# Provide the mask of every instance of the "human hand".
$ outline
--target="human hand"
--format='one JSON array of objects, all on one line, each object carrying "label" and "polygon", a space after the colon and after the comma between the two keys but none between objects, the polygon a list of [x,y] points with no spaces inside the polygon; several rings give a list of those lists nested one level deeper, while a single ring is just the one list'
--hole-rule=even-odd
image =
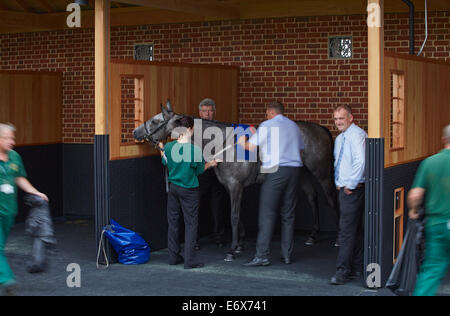
[{"label": "human hand", "polygon": [[245,147],[245,144],[247,140],[246,135],[243,135],[239,137],[237,141],[237,143],[243,147]]},{"label": "human hand", "polygon": [[210,161],[210,166],[213,167],[217,166],[218,162],[215,158],[214,160]]},{"label": "human hand", "polygon": [[408,214],[410,219],[417,220],[419,218],[419,214],[416,209],[411,209]]},{"label": "human hand", "polygon": [[39,192],[34,192],[36,193],[32,193],[40,197],[46,201],[49,202],[49,200],[46,194]]},{"label": "human hand", "polygon": [[353,194],[352,190],[351,190],[346,187],[342,188],[344,189],[344,193],[347,195],[349,195]]}]

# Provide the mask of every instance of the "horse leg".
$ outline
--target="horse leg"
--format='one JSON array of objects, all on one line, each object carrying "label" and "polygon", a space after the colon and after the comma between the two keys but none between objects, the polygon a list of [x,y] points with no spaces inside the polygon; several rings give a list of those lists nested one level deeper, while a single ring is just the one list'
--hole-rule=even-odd
[{"label": "horse leg", "polygon": [[[323,179],[318,178],[318,180],[324,190],[329,204],[333,209],[335,213],[336,217],[336,226],[339,230],[339,219],[340,215],[339,208],[339,204],[337,198],[337,191],[333,180],[329,177],[325,178],[321,178]],[[337,248],[339,245],[339,243],[337,239],[334,244]]]},{"label": "horse leg", "polygon": [[313,227],[312,231],[310,235],[304,245],[310,246],[314,245],[315,242],[320,229],[319,210],[318,205],[317,192],[313,185],[311,176],[307,176],[302,178],[300,182],[300,186],[303,191],[306,195],[308,201],[311,208],[313,219]]},{"label": "horse leg", "polygon": [[[241,218],[239,219],[238,232],[238,244],[235,250],[234,249],[234,254],[240,254],[242,253],[244,249],[245,233],[245,228]],[[240,215],[240,212],[239,213]]]},{"label": "horse leg", "polygon": [[241,202],[243,190],[242,186],[235,184],[234,186],[229,188],[230,197],[231,205],[231,218],[232,238],[231,247],[229,251],[226,256],[225,261],[232,261],[235,259],[235,255],[240,253],[243,250],[239,248],[239,236],[240,214]]}]

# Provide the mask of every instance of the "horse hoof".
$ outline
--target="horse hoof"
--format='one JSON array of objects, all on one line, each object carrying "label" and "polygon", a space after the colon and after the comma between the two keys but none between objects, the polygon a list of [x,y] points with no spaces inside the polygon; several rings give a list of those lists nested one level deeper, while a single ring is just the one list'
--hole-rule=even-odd
[{"label": "horse hoof", "polygon": [[235,257],[234,254],[230,253],[227,253],[225,259],[224,257],[224,261],[229,262],[230,262],[234,261]]}]

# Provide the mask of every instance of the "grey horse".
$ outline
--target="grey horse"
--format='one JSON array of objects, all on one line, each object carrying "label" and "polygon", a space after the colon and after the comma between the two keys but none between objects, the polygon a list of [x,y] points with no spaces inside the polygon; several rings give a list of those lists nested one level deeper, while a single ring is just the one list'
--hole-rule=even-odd
[{"label": "grey horse", "polygon": [[[214,139],[218,144],[222,144],[225,149],[222,154],[229,156],[230,152],[234,160],[227,159],[216,166],[215,171],[219,182],[223,184],[229,195],[231,206],[231,218],[232,240],[230,250],[227,254],[226,261],[232,261],[235,255],[241,253],[243,248],[242,241],[239,237],[243,235],[243,226],[240,219],[241,202],[244,188],[253,184],[262,182],[265,174],[261,172],[261,163],[259,159],[248,161],[239,160],[235,143],[236,136],[229,131],[233,129],[231,124],[203,119],[197,119],[194,131],[193,142],[204,150],[206,141],[199,134],[203,135],[206,129],[213,127],[224,135],[224,139]],[[302,159],[307,170],[306,178],[300,181],[301,189],[305,192],[313,211],[314,227],[309,240],[313,240],[319,230],[317,192],[312,182],[312,177],[316,178],[326,196],[328,204],[337,211],[336,194],[333,179],[334,174],[333,165],[333,140],[330,133],[326,128],[316,124],[298,120],[297,124],[302,132],[305,148],[301,154]],[[161,103],[161,112],[135,129],[133,133],[134,138],[139,141],[145,140],[156,147],[159,142],[165,140],[175,128],[175,121],[184,116],[174,112],[168,99],[165,108]],[[218,154],[204,158],[208,161]],[[197,122],[201,122],[201,131],[197,126]]]}]

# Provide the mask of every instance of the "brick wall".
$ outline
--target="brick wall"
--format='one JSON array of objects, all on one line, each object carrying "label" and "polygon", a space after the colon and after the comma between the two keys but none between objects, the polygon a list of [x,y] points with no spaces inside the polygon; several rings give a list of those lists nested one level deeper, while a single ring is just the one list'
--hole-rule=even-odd
[{"label": "brick wall", "polygon": [[[356,123],[367,129],[367,28],[364,15],[347,16],[286,18],[215,22],[186,23],[113,28],[111,34],[111,58],[133,57],[133,43],[154,42],[154,60],[193,63],[214,63],[241,66],[239,106],[241,122],[257,124],[265,119],[265,103],[277,99],[284,103],[289,117],[322,123],[335,133],[332,118],[332,109],[339,104],[346,103],[354,107]],[[0,70],[40,70],[63,71],[63,139],[65,143],[92,143],[94,131],[94,31],[90,29],[34,33],[0,35]],[[429,39],[423,54],[427,57],[450,60],[450,12],[430,12],[429,17]],[[385,45],[387,50],[408,53],[409,37],[408,14],[388,14],[385,18]],[[328,36],[353,35],[354,58],[347,60],[331,60],[327,58]],[[421,46],[424,35],[424,14],[416,14],[416,51]]]}]

